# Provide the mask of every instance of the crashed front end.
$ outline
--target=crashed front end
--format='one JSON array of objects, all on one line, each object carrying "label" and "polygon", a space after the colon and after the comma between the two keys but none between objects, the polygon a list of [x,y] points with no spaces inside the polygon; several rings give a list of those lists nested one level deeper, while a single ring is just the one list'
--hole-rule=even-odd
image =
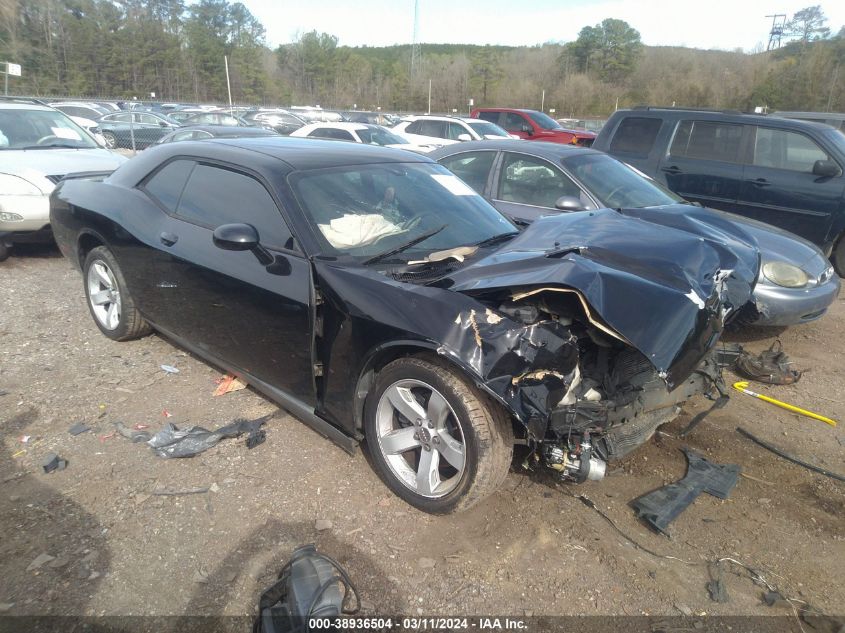
[{"label": "crashed front end", "polygon": [[749,300],[758,271],[759,254],[743,234],[694,216],[673,227],[657,212],[633,219],[608,210],[595,212],[567,223],[538,221],[505,248],[452,274],[438,285],[474,298],[478,306],[458,312],[437,351],[477,375],[481,386],[507,408],[525,430],[522,438],[537,459],[559,472],[564,479],[579,482],[602,478],[608,462],[622,457],[651,437],[658,427],[676,418],[684,401],[701,394],[714,398],[725,392],[714,350],[727,318]]}]

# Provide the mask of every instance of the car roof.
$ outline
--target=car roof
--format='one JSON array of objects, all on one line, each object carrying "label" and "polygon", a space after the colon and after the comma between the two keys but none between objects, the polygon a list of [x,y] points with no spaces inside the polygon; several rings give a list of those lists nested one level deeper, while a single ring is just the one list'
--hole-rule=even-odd
[{"label": "car roof", "polygon": [[307,124],[300,129],[305,130],[309,130],[324,127],[329,127],[353,131],[356,131],[380,126],[355,122],[335,121],[327,121],[325,122],[316,122]]},{"label": "car roof", "polygon": [[757,114],[744,113],[737,111],[727,111],[701,110],[692,108],[648,107],[617,110],[614,116],[635,116],[670,119],[693,118],[700,120],[729,122],[797,130],[803,130],[812,129],[821,130],[830,129],[829,125],[820,122]]},{"label": "car roof", "polygon": [[205,141],[206,145],[220,144],[258,152],[282,160],[295,169],[303,170],[351,165],[383,163],[428,163],[433,162],[426,157],[402,150],[384,147],[354,143],[340,143],[330,140],[278,136],[272,137],[213,139]]},{"label": "car roof", "polygon": [[57,111],[53,107],[31,103],[20,103],[0,101],[0,109],[30,110],[47,111]]},{"label": "car roof", "polygon": [[525,141],[512,139],[492,140],[471,141],[445,146],[433,151],[428,155],[437,160],[443,157],[476,150],[482,150],[513,151],[543,158],[554,162],[567,157],[586,154],[602,154],[602,152],[575,145],[537,141]]},{"label": "car roof", "polygon": [[182,126],[174,130],[173,134],[180,133],[186,131],[203,131],[218,135],[230,135],[235,134],[239,136],[279,136],[278,134],[270,130],[263,128],[254,127],[236,126],[214,125],[209,124],[207,125],[194,125]]}]

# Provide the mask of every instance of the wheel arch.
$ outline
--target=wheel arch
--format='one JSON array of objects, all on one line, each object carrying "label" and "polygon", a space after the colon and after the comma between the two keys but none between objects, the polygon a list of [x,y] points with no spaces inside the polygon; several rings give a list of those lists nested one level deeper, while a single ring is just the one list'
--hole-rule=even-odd
[{"label": "wheel arch", "polygon": [[414,356],[427,356],[444,362],[448,367],[456,370],[459,375],[481,390],[506,411],[516,427],[516,412],[511,409],[504,400],[492,391],[470,367],[452,355],[443,352],[442,347],[432,341],[416,340],[397,340],[384,343],[372,349],[365,357],[358,375],[353,396],[353,412],[356,432],[363,433],[364,411],[367,396],[375,381],[376,374],[389,363],[399,358]]},{"label": "wheel arch", "polygon": [[77,241],[77,257],[80,270],[84,267],[85,259],[90,251],[99,246],[108,246],[107,242],[101,234],[91,229],[85,229],[79,233]]}]

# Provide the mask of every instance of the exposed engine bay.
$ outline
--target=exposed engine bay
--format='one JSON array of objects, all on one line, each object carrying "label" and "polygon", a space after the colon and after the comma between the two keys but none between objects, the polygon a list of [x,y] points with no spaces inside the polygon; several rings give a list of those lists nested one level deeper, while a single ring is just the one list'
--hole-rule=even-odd
[{"label": "exposed engine bay", "polygon": [[[483,313],[470,314],[464,323],[456,323],[469,329],[479,345],[490,338],[485,327],[501,324],[504,317],[524,327],[511,354],[503,356],[502,362],[509,365],[518,359],[527,362],[528,370],[514,373],[506,387],[506,397],[519,401],[522,408],[533,408],[537,415],[527,421],[524,441],[532,450],[532,459],[558,472],[563,480],[580,483],[604,478],[608,462],[620,459],[652,437],[658,427],[672,421],[680,412],[680,405],[693,396],[702,394],[713,399],[723,392],[721,374],[713,353],[708,354],[689,377],[670,391],[666,381],[644,355],[590,311],[579,292],[561,288],[547,288],[515,293],[510,300],[502,302]],[[540,418],[542,410],[550,412],[543,432]]]}]

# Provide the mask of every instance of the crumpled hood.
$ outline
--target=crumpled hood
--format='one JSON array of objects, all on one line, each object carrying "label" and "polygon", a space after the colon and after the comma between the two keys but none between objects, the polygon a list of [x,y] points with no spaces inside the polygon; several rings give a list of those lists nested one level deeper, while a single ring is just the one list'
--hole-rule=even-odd
[{"label": "crumpled hood", "polygon": [[717,341],[724,326],[725,316],[750,300],[761,260],[753,238],[729,220],[699,209],[680,214],[672,210],[653,208],[616,211],[607,209],[542,217],[504,247],[458,270],[439,283],[457,292],[478,295],[508,287],[513,293],[544,287],[567,287],[581,292],[592,313],[648,358],[672,388],[687,378]]}]

